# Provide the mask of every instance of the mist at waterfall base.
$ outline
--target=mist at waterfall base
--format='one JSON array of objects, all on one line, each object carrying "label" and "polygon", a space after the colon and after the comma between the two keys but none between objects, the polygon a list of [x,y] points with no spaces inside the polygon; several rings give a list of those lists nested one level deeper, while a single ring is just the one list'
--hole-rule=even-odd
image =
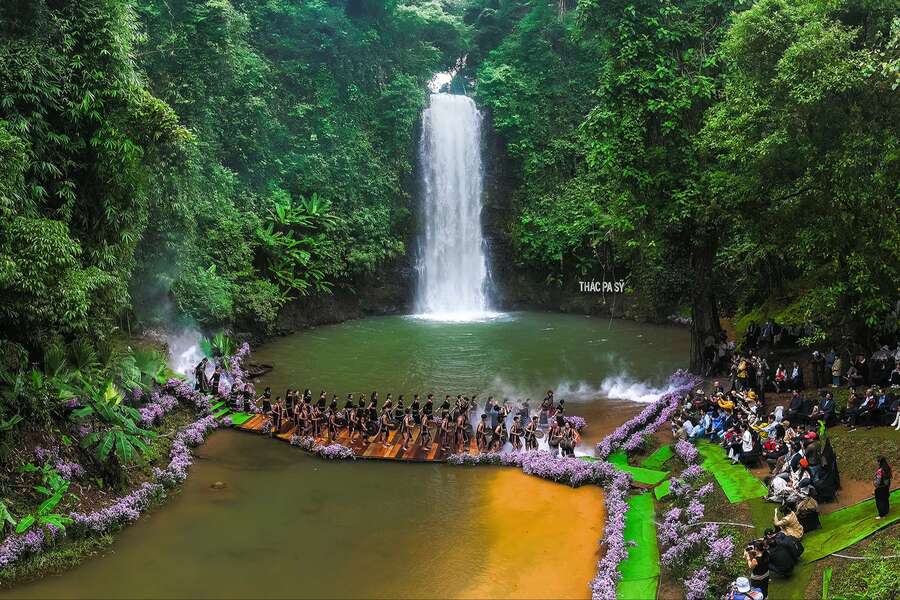
[{"label": "mist at waterfall base", "polygon": [[[185,380],[192,384],[196,383],[195,368],[205,356],[200,347],[200,342],[203,336],[197,328],[186,328],[175,332],[169,332],[165,334],[165,338],[168,351],[168,365],[171,370],[183,376]],[[207,379],[215,372],[215,366],[211,360],[207,365],[206,370]],[[221,380],[227,388],[231,383],[226,372],[222,371]]]},{"label": "mist at waterfall base", "polygon": [[482,118],[474,102],[466,96],[447,94],[431,94],[428,108],[423,112],[420,156],[422,175],[422,230],[417,267],[416,317],[429,320],[466,322],[496,318],[500,314],[491,310],[487,264],[481,220],[483,185],[483,165],[481,149]]}]

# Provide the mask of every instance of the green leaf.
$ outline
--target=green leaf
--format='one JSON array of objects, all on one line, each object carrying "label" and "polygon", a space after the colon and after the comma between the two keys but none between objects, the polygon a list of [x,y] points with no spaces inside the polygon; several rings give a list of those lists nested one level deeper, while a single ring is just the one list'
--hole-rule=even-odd
[{"label": "green leaf", "polygon": [[21,534],[27,531],[36,521],[36,515],[27,515],[20,520],[15,530],[17,534]]}]

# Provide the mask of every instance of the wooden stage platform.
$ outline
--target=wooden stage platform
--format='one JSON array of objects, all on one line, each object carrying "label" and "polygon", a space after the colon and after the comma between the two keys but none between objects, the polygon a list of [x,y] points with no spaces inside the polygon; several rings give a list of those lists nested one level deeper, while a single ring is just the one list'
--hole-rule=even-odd
[{"label": "wooden stage platform", "polygon": [[[348,429],[342,429],[333,441],[325,436],[316,437],[316,443],[323,445],[335,443],[351,449],[358,459],[389,460],[411,462],[444,462],[449,455],[456,453],[453,449],[444,452],[434,440],[429,448],[421,444],[421,426],[416,426],[413,430],[413,436],[408,450],[403,450],[399,428],[389,431],[387,448],[377,439],[369,443],[366,437],[359,434],[351,441]],[[240,425],[234,425],[233,429],[262,434],[264,424],[269,418],[262,415],[257,415]],[[272,436],[288,443],[297,429],[293,425]],[[466,452],[476,456],[479,451],[473,437]],[[432,425],[432,440],[436,438],[436,426]]]}]

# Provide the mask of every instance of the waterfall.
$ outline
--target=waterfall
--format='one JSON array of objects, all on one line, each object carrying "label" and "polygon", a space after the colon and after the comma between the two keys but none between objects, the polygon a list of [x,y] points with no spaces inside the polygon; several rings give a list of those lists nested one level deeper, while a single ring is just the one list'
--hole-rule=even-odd
[{"label": "waterfall", "polygon": [[464,95],[431,94],[429,107],[424,111],[420,150],[423,184],[423,231],[421,241],[416,306],[420,317],[438,320],[474,320],[495,316],[489,309],[487,270],[481,221],[483,182],[481,147],[481,116],[474,102]]}]

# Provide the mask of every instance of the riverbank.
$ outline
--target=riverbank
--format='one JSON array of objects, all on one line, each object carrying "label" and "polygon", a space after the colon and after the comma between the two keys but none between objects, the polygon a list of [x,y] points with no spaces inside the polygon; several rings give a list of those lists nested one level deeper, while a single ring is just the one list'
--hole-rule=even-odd
[{"label": "riverbank", "polygon": [[[84,422],[70,431],[53,429],[56,440],[43,436],[42,443],[59,441],[51,446],[23,446],[26,462],[14,469],[22,481],[17,487],[23,490],[22,507],[11,504],[19,515],[18,523],[6,507],[5,521],[16,528],[0,542],[0,587],[4,588],[74,566],[109,545],[112,534],[138,520],[143,513],[165,499],[167,491],[176,489],[187,477],[193,458],[191,448],[198,446],[219,423],[210,413],[213,407],[209,398],[179,380],[171,379],[163,385],[152,385],[146,397],[142,388],[135,388],[123,402],[143,404],[140,410],[116,402],[109,386],[101,403],[76,398],[71,400],[72,415],[101,414],[106,423]],[[90,448],[96,439],[101,445],[97,457],[111,462],[86,468],[68,459],[76,448]],[[245,347],[230,359],[229,376],[238,381],[240,377],[240,363],[246,354]],[[122,458],[130,448],[140,448],[142,460],[128,461]],[[130,421],[132,417],[140,419],[141,429]],[[3,487],[9,487],[10,481],[6,479]],[[36,466],[27,456],[33,456]]]},{"label": "riverbank", "polygon": [[[128,483],[118,490],[105,489],[97,479],[72,482],[74,498],[61,505],[67,513],[98,514],[121,499],[131,497],[145,486],[154,483],[153,470],[164,468],[168,463],[176,433],[195,421],[190,409],[183,409],[166,416],[156,429],[161,434],[153,446],[158,458],[129,473]],[[0,589],[8,589],[41,578],[60,574],[106,551],[114,542],[118,529],[113,527],[111,531],[79,538],[61,538],[41,547],[22,560],[15,560],[0,568]],[[153,494],[143,512],[150,512],[163,505],[171,494],[178,493],[176,487],[163,494]],[[25,447],[22,452],[33,454],[34,448]],[[6,559],[4,543],[0,548],[0,554]]]}]

